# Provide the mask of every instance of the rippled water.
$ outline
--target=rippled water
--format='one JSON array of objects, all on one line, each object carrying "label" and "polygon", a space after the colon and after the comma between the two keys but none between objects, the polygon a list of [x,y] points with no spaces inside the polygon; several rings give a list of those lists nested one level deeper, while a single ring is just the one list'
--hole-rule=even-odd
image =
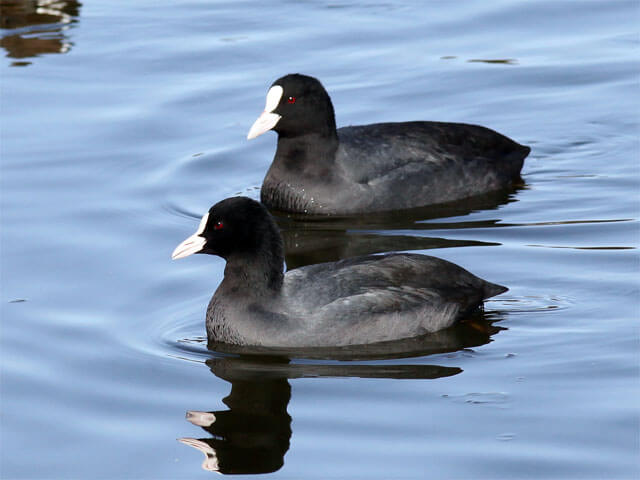
[{"label": "rippled water", "polygon": [[[404,2],[170,2],[61,2],[1,1],[1,176],[1,477],[10,478],[207,478],[210,469],[293,478],[636,478],[640,475],[639,288],[639,6],[636,1]],[[485,124],[533,148],[523,170],[525,185],[508,195],[402,214],[320,221],[281,218],[289,267],[374,252],[413,251],[439,255],[511,290],[487,303],[485,312],[456,327],[425,338],[366,351],[294,356],[286,363],[208,352],[203,342],[205,305],[222,276],[223,260],[206,256],[171,263],[170,251],[196,227],[198,217],[213,203],[238,192],[256,198],[275,149],[274,133],[246,143],[247,130],[263,106],[265,91],[275,78],[295,70],[319,77],[332,95],[339,125],[421,119]]]}]

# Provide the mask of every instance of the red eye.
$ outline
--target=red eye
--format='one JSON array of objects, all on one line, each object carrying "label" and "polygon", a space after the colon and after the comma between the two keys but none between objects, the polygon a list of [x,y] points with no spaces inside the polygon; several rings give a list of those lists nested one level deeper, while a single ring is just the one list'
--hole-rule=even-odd
[{"label": "red eye", "polygon": [[222,221],[218,221],[214,226],[214,230],[220,230],[224,228],[224,225]]},{"label": "red eye", "polygon": [[296,97],[290,96],[287,101],[290,104],[294,104],[296,101]]}]

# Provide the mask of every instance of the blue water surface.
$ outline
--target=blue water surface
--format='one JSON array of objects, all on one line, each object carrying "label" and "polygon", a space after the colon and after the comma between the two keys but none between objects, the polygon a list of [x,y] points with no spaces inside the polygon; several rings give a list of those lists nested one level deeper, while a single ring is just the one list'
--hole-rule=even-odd
[{"label": "blue water surface", "polygon": [[[636,1],[562,1],[366,2],[302,1],[46,2],[24,1],[2,3],[0,81],[1,348],[0,473],[1,478],[210,478],[212,470],[287,478],[429,478],[523,479],[527,478],[628,479],[640,477],[639,265],[640,121],[640,4]],[[522,171],[525,185],[503,198],[423,216],[316,222],[282,219],[289,267],[383,251],[418,251],[450,260],[489,280],[508,286],[510,291],[487,302],[485,312],[470,322],[407,347],[407,355],[381,353],[356,360],[294,358],[287,364],[240,358],[206,350],[204,315],[209,298],[223,276],[224,260],[200,255],[172,263],[171,250],[195,230],[199,217],[215,202],[237,193],[256,198],[275,149],[275,133],[247,142],[246,135],[273,80],[292,71],[318,76],[332,96],[339,125],[408,120],[439,120],[482,124],[533,148]]]}]

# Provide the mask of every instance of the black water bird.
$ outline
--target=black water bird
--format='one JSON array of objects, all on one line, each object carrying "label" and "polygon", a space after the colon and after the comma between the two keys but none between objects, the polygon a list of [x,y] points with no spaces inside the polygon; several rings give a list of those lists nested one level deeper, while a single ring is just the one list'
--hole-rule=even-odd
[{"label": "black water bird", "polygon": [[482,305],[483,300],[504,292],[507,288],[483,280],[451,262],[429,256],[416,254],[394,254],[362,256],[333,262],[306,266],[283,272],[284,257],[281,236],[272,216],[262,204],[246,197],[232,197],[217,203],[203,216],[197,231],[174,250],[171,258],[178,259],[196,253],[206,253],[220,256],[227,261],[223,279],[212,298],[207,309],[206,326],[209,342],[249,346],[284,347],[332,347],[348,345],[362,345],[415,337],[449,327],[457,320]]},{"label": "black water bird", "polygon": [[470,124],[419,121],[396,123],[384,123],[336,128],[334,109],[328,93],[316,78],[299,74],[289,74],[275,81],[267,93],[265,109],[250,129],[247,139],[252,139],[272,129],[278,133],[277,151],[262,185],[261,200],[268,208],[280,211],[321,215],[346,215],[406,209],[453,201],[511,187],[521,181],[520,172],[530,149],[488,128]]}]

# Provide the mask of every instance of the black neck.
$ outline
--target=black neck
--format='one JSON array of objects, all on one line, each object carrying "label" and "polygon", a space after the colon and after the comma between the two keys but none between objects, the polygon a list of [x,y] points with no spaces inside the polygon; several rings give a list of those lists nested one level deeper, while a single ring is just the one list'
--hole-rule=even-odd
[{"label": "black neck", "polygon": [[273,295],[279,293],[282,287],[284,276],[283,270],[284,258],[281,243],[278,248],[274,248],[270,251],[264,250],[252,256],[241,254],[230,255],[227,260],[222,284],[227,291],[251,296]]},{"label": "black neck", "polygon": [[337,134],[334,129],[333,133],[313,133],[292,137],[279,135],[274,162],[277,168],[286,170],[294,174],[325,181],[331,178],[338,144]]}]

